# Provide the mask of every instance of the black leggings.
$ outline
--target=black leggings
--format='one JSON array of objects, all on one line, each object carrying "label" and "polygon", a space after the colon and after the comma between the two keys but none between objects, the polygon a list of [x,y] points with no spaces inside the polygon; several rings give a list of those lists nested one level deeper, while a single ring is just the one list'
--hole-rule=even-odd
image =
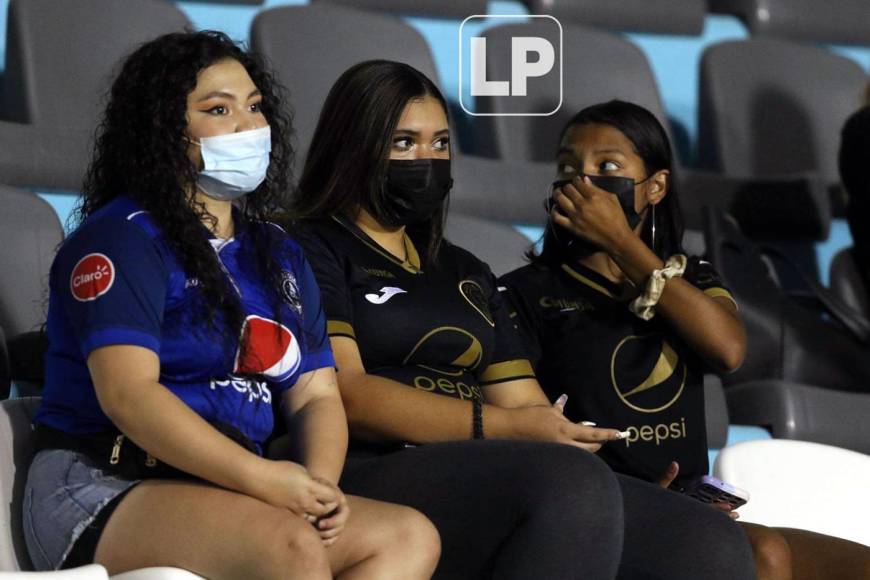
[{"label": "black leggings", "polygon": [[624,548],[618,576],[622,580],[736,580],[756,578],[752,551],[747,538],[741,527],[724,513],[685,495],[624,475],[617,475],[624,502],[625,525]]},{"label": "black leggings", "polygon": [[743,580],[755,578],[751,550],[743,531],[727,516],[695,500],[627,476],[616,476],[594,454],[564,445],[508,441],[473,441],[421,446],[369,459],[349,457],[341,483],[344,492],[415,507],[429,517],[441,533],[442,554],[435,578],[452,579],[475,578],[571,580],[576,578],[593,579]]},{"label": "black leggings", "polygon": [[469,441],[416,447],[369,459],[349,458],[340,486],[347,493],[412,506],[427,515],[441,532],[442,554],[435,578],[486,578],[534,580],[541,579],[613,579],[621,556],[623,531],[622,502],[614,474],[600,459],[583,450],[563,445],[506,441]]}]

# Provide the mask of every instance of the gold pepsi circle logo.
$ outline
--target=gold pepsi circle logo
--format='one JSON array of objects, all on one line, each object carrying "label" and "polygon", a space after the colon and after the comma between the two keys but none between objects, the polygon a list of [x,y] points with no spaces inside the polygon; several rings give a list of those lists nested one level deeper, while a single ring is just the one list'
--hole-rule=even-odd
[{"label": "gold pepsi circle logo", "polygon": [[615,347],[611,360],[611,376],[612,384],[620,400],[633,410],[646,413],[660,412],[668,408],[678,400],[684,388],[687,370],[685,364],[671,345],[659,333],[643,336],[627,336]]},{"label": "gold pepsi circle logo", "polygon": [[467,331],[457,327],[446,326],[433,329],[424,335],[415,345],[403,361],[404,365],[416,365],[445,374],[457,375],[462,374],[463,370],[472,370],[478,367],[482,361],[483,352],[481,344],[477,338]]}]

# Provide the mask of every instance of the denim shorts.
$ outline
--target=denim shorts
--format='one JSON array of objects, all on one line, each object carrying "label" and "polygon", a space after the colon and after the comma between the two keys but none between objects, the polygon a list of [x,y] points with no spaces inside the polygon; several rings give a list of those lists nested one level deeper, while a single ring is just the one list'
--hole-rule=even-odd
[{"label": "denim shorts", "polygon": [[119,494],[126,491],[139,482],[121,479],[94,466],[88,456],[69,450],[51,449],[41,451],[35,456],[30,467],[25,488],[22,514],[25,539],[30,557],[37,571],[57,570],[61,567],[75,543],[104,507]]}]

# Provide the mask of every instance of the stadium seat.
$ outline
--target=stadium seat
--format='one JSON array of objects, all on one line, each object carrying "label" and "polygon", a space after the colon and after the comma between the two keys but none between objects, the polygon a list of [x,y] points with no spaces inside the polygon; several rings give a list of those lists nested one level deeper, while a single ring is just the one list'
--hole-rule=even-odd
[{"label": "stadium seat", "polygon": [[43,572],[0,572],[0,580],[108,580],[109,577],[106,570],[102,565],[95,564],[85,566],[67,570]]},{"label": "stadium seat", "polygon": [[[769,263],[768,254],[764,253],[742,233],[734,220],[718,211],[709,210],[705,231],[708,258],[736,299],[746,326],[747,338],[747,355],[740,369],[722,378],[728,386],[753,381],[768,379],[784,380],[837,390],[870,393],[870,359],[866,342],[816,304],[797,300],[784,290]],[[731,417],[741,423],[746,423],[739,418]]]},{"label": "stadium seat", "polygon": [[447,220],[445,236],[449,241],[469,251],[489,265],[492,271],[497,277],[509,272],[525,264],[524,253],[530,247],[530,243],[525,237],[510,226],[500,223],[451,211]]},{"label": "stadium seat", "polygon": [[401,14],[442,18],[463,19],[470,15],[487,14],[487,0],[455,0],[448,2],[441,0],[314,0],[318,3],[342,4],[359,9],[380,11]]},{"label": "stadium seat", "polygon": [[599,0],[522,0],[532,14],[549,14],[563,21],[572,21],[587,25],[614,30],[679,35],[697,35],[702,33],[707,9],[705,0],[621,0],[617,2],[603,2]]},{"label": "stadium seat", "polygon": [[[475,112],[501,115],[475,118],[475,142],[479,147],[474,151],[483,156],[515,160],[552,162],[558,145],[558,137],[562,128],[575,113],[586,106],[617,98],[639,104],[652,111],[667,129],[668,122],[648,60],[637,46],[616,34],[577,24],[562,22],[563,50],[561,104],[557,113],[549,116],[501,116],[506,113],[546,112],[557,108],[560,102],[559,78],[552,74],[528,84],[528,97],[495,96],[475,97]],[[480,35],[486,39],[486,67],[488,79],[511,79],[511,39],[516,36],[542,36],[558,47],[558,31],[549,21],[537,19],[532,22],[502,25],[487,29]]]},{"label": "stadium seat", "polygon": [[870,456],[831,446],[808,442],[773,439],[746,442],[727,447],[720,452],[714,467],[714,476],[751,492],[750,501],[739,509],[741,520],[770,526],[798,528],[847,539],[870,546],[870,509],[866,500],[866,492],[870,487]]},{"label": "stadium seat", "polygon": [[3,110],[7,121],[0,124],[0,181],[12,185],[53,188],[78,191],[90,152],[93,133],[114,68],[120,60],[140,44],[164,33],[181,30],[191,25],[183,13],[170,3],[159,0],[130,0],[123,2],[112,0],[9,0],[5,70],[5,103]]},{"label": "stadium seat", "polygon": [[844,392],[780,380],[759,380],[729,386],[726,391],[730,419],[738,424],[762,426],[770,430],[774,438],[810,441],[853,450],[861,453],[870,454],[870,424],[867,420],[870,415],[870,385],[864,393]]},{"label": "stadium seat", "polygon": [[852,247],[841,249],[834,257],[830,266],[830,286],[832,291],[846,304],[865,316],[870,317],[870,297],[863,278],[858,270]]},{"label": "stadium seat", "polygon": [[[32,569],[23,534],[21,508],[28,467],[34,454],[32,419],[40,401],[37,397],[0,401],[0,499],[0,521],[8,523],[0,528],[0,570],[13,571]],[[114,576],[123,580],[200,580],[199,576],[181,569],[160,567],[137,570]],[[78,574],[73,570],[56,573],[45,573],[47,579],[70,580],[100,578],[100,570],[105,578],[105,570],[100,567],[90,568],[78,568]],[[91,576],[84,575],[86,571],[96,574]],[[42,578],[43,573],[32,577]],[[31,577],[21,575],[22,579]],[[19,576],[10,576],[16,580]]]},{"label": "stadium seat", "polygon": [[289,89],[297,141],[297,174],[300,170],[328,91],[341,74],[353,65],[370,59],[385,59],[402,61],[418,69],[438,85],[438,79],[433,59],[425,40],[416,30],[395,16],[356,10],[320,2],[309,6],[287,6],[262,11],[254,19],[251,30],[251,44],[253,49],[265,55],[271,62],[280,81]]},{"label": "stadium seat", "polygon": [[799,173],[814,171],[820,174],[826,188],[838,184],[837,155],[840,139],[840,130],[848,116],[859,108],[868,79],[866,72],[854,61],[820,48],[771,39],[724,42],[707,48],[701,59],[699,113],[699,158],[704,167],[733,176],[750,177]]},{"label": "stadium seat", "polygon": [[63,238],[63,230],[55,212],[48,203],[35,194],[0,184],[0,270],[3,274],[0,278],[0,323],[8,339],[39,328],[45,319],[48,273],[57,248]]},{"label": "stadium seat", "polygon": [[742,20],[753,35],[773,36],[803,41],[843,44],[870,44],[870,11],[865,0],[827,0],[823,3],[816,0],[708,0],[710,12],[736,15]]}]

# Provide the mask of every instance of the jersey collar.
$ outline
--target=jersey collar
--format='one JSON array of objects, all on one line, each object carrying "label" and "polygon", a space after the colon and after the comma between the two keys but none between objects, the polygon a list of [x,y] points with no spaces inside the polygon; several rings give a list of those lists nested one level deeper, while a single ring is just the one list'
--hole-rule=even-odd
[{"label": "jersey collar", "polygon": [[625,289],[593,270],[581,264],[575,264],[569,265],[563,262],[560,267],[562,271],[574,280],[613,300],[622,301],[625,296]]},{"label": "jersey collar", "polygon": [[404,261],[400,260],[387,251],[361,229],[354,223],[342,216],[333,215],[331,218],[343,227],[372,250],[412,274],[421,274],[422,272],[419,254],[412,240],[406,233],[404,237],[404,241],[408,258]]}]

